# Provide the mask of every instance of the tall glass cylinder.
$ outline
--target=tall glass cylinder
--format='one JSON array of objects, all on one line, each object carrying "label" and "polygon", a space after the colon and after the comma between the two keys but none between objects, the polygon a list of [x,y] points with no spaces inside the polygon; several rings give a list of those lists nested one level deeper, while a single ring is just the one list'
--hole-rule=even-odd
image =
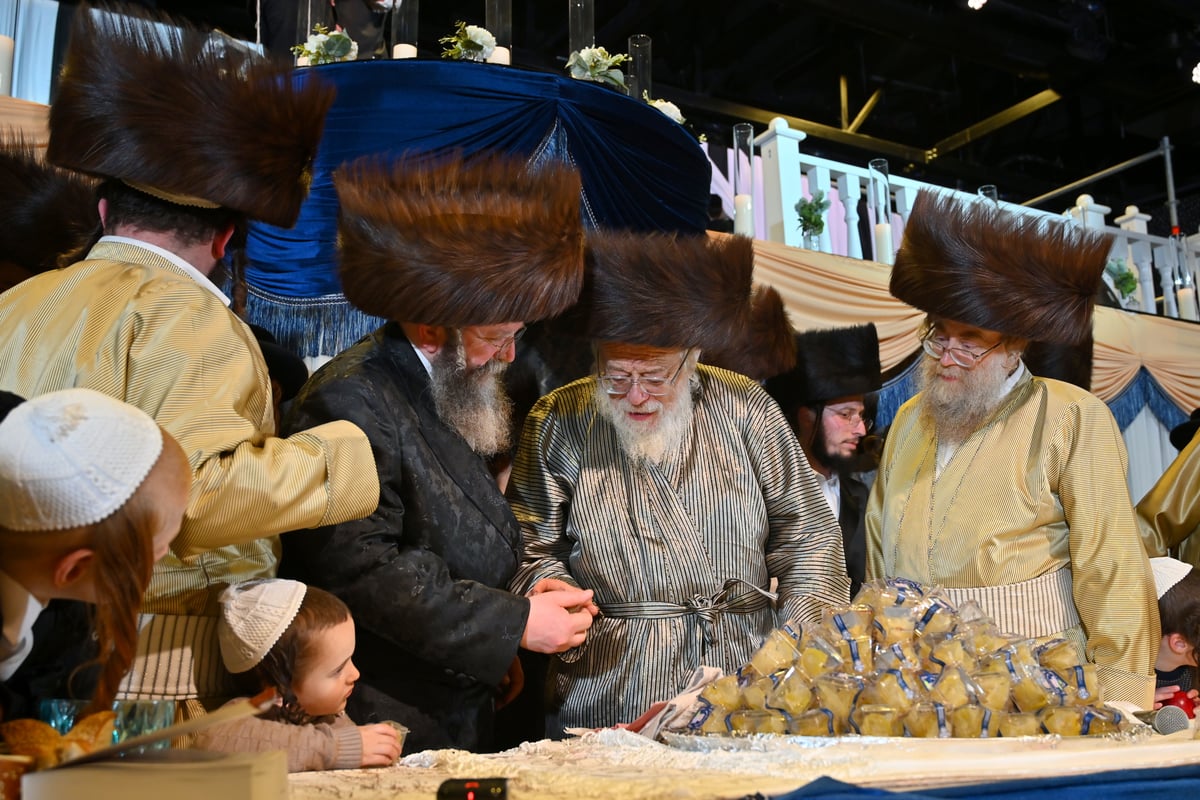
[{"label": "tall glass cylinder", "polygon": [[594,29],[594,7],[593,0],[569,0],[569,44],[570,52],[576,52],[586,48],[593,47],[595,42]]},{"label": "tall glass cylinder", "polygon": [[628,56],[626,84],[630,96],[640,100],[653,97],[651,68],[652,40],[648,34],[633,34],[628,39]]},{"label": "tall glass cylinder", "polygon": [[[313,33],[315,25],[321,25],[332,30],[334,24],[331,0],[300,0],[297,7],[296,28],[294,39],[295,44],[304,44]],[[297,65],[307,65],[307,56],[297,56]]]},{"label": "tall glass cylinder", "polygon": [[487,0],[485,8],[485,27],[496,38],[496,46],[488,61],[494,63],[507,64],[511,63],[512,29],[512,0]]},{"label": "tall glass cylinder", "polygon": [[738,123],[733,126],[733,135],[734,157],[732,182],[734,190],[734,233],[753,238],[755,234],[752,197],[753,193],[753,127],[751,123]]},{"label": "tall glass cylinder", "polygon": [[891,224],[891,198],[888,160],[881,158],[870,160],[868,165],[869,199],[869,209],[873,217],[874,225],[874,261],[891,265],[894,261],[894,251]]},{"label": "tall glass cylinder", "polygon": [[998,205],[999,203],[998,190],[997,186],[990,184],[980,185],[977,191],[979,197],[989,200]]},{"label": "tall glass cylinder", "polygon": [[398,0],[391,12],[392,52],[392,59],[414,58],[417,56],[418,34],[419,0]]}]

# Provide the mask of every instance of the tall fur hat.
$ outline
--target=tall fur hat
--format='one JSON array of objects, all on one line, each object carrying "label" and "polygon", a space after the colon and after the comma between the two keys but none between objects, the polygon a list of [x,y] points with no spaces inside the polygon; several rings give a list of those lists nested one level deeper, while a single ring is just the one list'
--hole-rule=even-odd
[{"label": "tall fur hat", "polygon": [[50,110],[47,159],[58,166],[123,181],[161,199],[186,205],[230,208],[256,219],[287,228],[294,224],[310,184],[311,166],[334,91],[312,80],[293,82],[291,65],[274,64],[236,42],[171,19],[124,7],[119,14],[102,13],[86,5],[77,10],[56,96]]},{"label": "tall fur hat", "polygon": [[1111,237],[1077,228],[1064,221],[1051,221],[1004,211],[987,202],[960,202],[948,195],[923,190],[917,197],[891,274],[890,291],[895,297],[932,315],[1017,337],[1061,344],[1077,344],[1090,334],[1094,301],[1111,246]]},{"label": "tall fur hat", "polygon": [[0,141],[0,218],[5,222],[0,228],[0,257],[32,274],[58,268],[60,257],[81,248],[98,230],[100,224],[94,182],[80,175],[45,164],[33,146],[20,137],[2,137]]},{"label": "tall fur hat", "polygon": [[882,383],[877,331],[873,323],[843,328],[809,331],[795,334],[796,364],[790,371],[767,380],[765,388],[788,414],[802,406],[812,406],[840,397],[868,394],[880,390]]},{"label": "tall fur hat", "polygon": [[595,232],[589,234],[589,283],[584,304],[588,318],[586,329],[591,339],[670,348],[700,348],[702,361],[761,379],[783,372],[794,363],[795,353],[790,324],[779,293],[769,286],[753,287],[753,244],[746,237],[679,236],[663,233]]},{"label": "tall fur hat", "polygon": [[1064,381],[1090,391],[1093,365],[1094,340],[1090,330],[1085,339],[1076,344],[1068,345],[1039,341],[1030,341],[1021,358],[1031,373],[1036,376]]},{"label": "tall fur hat", "polygon": [[441,162],[407,157],[390,165],[368,156],[341,168],[333,175],[341,207],[339,222],[340,272],[344,294],[351,303],[367,313],[399,321],[458,327],[544,319],[559,314],[576,302],[583,284],[583,230],[580,206],[581,181],[577,170],[557,163],[534,168],[513,157],[489,155],[468,161],[459,154]]}]

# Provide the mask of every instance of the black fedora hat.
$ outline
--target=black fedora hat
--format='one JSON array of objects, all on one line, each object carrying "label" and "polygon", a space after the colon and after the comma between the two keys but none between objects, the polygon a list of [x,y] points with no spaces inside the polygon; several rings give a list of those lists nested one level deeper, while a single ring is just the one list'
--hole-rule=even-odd
[{"label": "black fedora hat", "polygon": [[1173,446],[1182,451],[1192,440],[1197,430],[1200,429],[1200,408],[1193,410],[1188,420],[1173,428],[1169,435],[1170,440]]}]

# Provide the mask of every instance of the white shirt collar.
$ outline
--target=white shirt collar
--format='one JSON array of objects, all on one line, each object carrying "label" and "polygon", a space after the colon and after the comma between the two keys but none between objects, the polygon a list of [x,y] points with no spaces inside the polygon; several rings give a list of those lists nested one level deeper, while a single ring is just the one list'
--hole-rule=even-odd
[{"label": "white shirt collar", "polygon": [[432,378],[432,364],[424,352],[415,345],[410,342],[410,344],[413,348],[420,361],[428,373]]},{"label": "white shirt collar", "polygon": [[147,242],[129,237],[106,235],[100,239],[98,243],[109,242],[138,247],[149,251],[169,261],[189,275],[200,285],[216,296],[227,307],[231,305],[231,301],[215,283],[189,263],[174,253],[163,248]]},{"label": "white shirt collar", "polygon": [[840,479],[839,474],[835,471],[831,471],[830,477],[827,478],[819,472],[813,470],[824,497],[836,519],[840,514]]},{"label": "white shirt collar", "polygon": [[25,589],[23,585],[0,570],[0,608],[3,614],[3,629],[0,633],[0,680],[7,681],[17,670],[31,651],[33,643],[32,628],[37,618],[45,607]]}]

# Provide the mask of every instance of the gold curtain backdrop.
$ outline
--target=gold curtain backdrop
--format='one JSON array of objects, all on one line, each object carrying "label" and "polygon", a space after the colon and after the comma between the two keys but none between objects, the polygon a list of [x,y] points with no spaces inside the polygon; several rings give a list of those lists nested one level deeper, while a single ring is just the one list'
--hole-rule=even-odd
[{"label": "gold curtain backdrop", "polygon": [[[919,349],[918,332],[924,313],[892,297],[887,288],[891,269],[883,264],[790,247],[779,243],[757,240],[755,244],[756,281],[774,286],[782,296],[795,328],[803,330],[875,322],[880,339],[880,358],[884,371],[891,369]],[[1092,392],[1107,402],[1118,396],[1143,367],[1185,415],[1200,404],[1200,324],[1102,307],[1096,309],[1094,332],[1095,339]]]}]

